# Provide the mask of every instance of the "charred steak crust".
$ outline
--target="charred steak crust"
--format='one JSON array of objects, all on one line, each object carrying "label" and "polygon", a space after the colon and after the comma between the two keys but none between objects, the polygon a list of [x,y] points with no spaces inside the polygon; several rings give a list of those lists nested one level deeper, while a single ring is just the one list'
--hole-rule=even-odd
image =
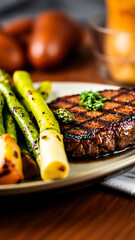
[{"label": "charred steak crust", "polygon": [[58,108],[63,108],[67,109],[74,114],[77,121],[69,124],[60,124],[61,132],[64,137],[64,142],[67,153],[70,157],[88,157],[95,156],[99,155],[103,153],[109,153],[114,151],[123,149],[129,145],[133,145],[135,142],[135,89],[131,88],[121,88],[117,90],[108,90],[100,91],[100,94],[104,97],[111,98],[111,100],[104,103],[102,110],[98,111],[87,111],[84,107],[79,105],[80,100],[79,98],[79,94],[75,95],[60,97],[50,103],[49,105],[52,111]]}]

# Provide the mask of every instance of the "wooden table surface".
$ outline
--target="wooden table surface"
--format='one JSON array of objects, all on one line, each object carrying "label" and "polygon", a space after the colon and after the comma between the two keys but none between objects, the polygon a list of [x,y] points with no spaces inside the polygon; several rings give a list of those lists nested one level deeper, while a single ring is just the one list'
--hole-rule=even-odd
[{"label": "wooden table surface", "polygon": [[[1,209],[0,214],[0,240],[70,240],[126,240],[135,240],[135,200],[134,198],[112,190],[104,188],[99,185],[94,185],[78,190],[70,191],[65,193],[53,194],[49,195],[44,192],[24,195],[19,196],[3,197],[0,198]],[[93,59],[86,43],[86,48],[80,50],[76,57],[70,57],[63,67],[52,72],[35,72],[33,70],[31,74],[34,81],[41,81],[47,79],[54,81],[101,82],[101,81],[94,66]]]}]

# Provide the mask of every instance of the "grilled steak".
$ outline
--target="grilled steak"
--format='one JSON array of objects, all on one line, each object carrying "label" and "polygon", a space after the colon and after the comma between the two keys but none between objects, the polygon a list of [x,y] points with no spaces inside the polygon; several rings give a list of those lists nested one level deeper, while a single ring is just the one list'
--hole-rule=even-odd
[{"label": "grilled steak", "polygon": [[135,142],[135,89],[127,88],[122,88],[117,90],[108,90],[100,91],[100,95],[107,98],[111,98],[111,100],[104,103],[102,110],[98,111],[89,111],[84,107],[79,105],[80,100],[78,95],[74,95],[61,97],[51,102],[49,106],[53,110],[60,108],[64,108],[73,113],[77,121],[69,124],[60,123],[61,132],[64,137],[65,148],[67,153],[70,157],[86,157],[95,156],[99,155],[103,153],[110,153],[114,151],[123,149],[129,145],[133,145]]}]

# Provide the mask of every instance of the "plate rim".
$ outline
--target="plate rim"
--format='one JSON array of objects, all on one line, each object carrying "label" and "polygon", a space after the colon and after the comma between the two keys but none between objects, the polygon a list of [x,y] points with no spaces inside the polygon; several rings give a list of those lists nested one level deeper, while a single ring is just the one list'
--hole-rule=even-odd
[{"label": "plate rim", "polygon": [[[17,194],[15,195],[22,194],[35,192],[44,191],[51,191],[55,189],[58,189],[67,187],[73,185],[84,183],[88,181],[96,179],[100,177],[105,177],[109,174],[111,174],[130,166],[134,164],[135,164],[135,153],[134,155],[129,157],[129,159],[126,163],[124,162],[119,163],[121,164],[116,164],[110,168],[109,169],[107,168],[95,174],[93,175],[95,176],[89,175],[89,171],[84,173],[84,172],[78,175],[80,176],[69,176],[65,179],[55,180],[49,180],[45,181],[41,180],[35,180],[34,182],[34,179],[27,182],[24,182],[20,184],[6,185],[0,185],[0,196],[3,195],[12,195]],[[88,85],[92,87],[96,86],[100,88],[101,86],[105,89],[117,89],[121,86],[110,85],[99,83],[82,82],[78,82],[72,81],[73,82],[61,81],[52,81],[51,83],[53,89],[53,85],[73,85],[77,85],[79,84],[84,85]],[[35,87],[39,87],[40,82],[34,82]],[[111,168],[111,173],[110,171]]]}]

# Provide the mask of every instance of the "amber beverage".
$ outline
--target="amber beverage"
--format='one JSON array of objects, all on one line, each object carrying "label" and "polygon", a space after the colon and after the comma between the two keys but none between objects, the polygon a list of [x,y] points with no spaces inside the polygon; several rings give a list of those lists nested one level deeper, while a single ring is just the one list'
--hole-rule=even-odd
[{"label": "amber beverage", "polygon": [[106,21],[106,26],[109,30],[109,34],[105,37],[105,41],[104,48],[105,54],[108,58],[109,59],[107,67],[112,78],[119,82],[129,84],[135,84],[135,0],[106,0],[106,8],[107,12]]}]

